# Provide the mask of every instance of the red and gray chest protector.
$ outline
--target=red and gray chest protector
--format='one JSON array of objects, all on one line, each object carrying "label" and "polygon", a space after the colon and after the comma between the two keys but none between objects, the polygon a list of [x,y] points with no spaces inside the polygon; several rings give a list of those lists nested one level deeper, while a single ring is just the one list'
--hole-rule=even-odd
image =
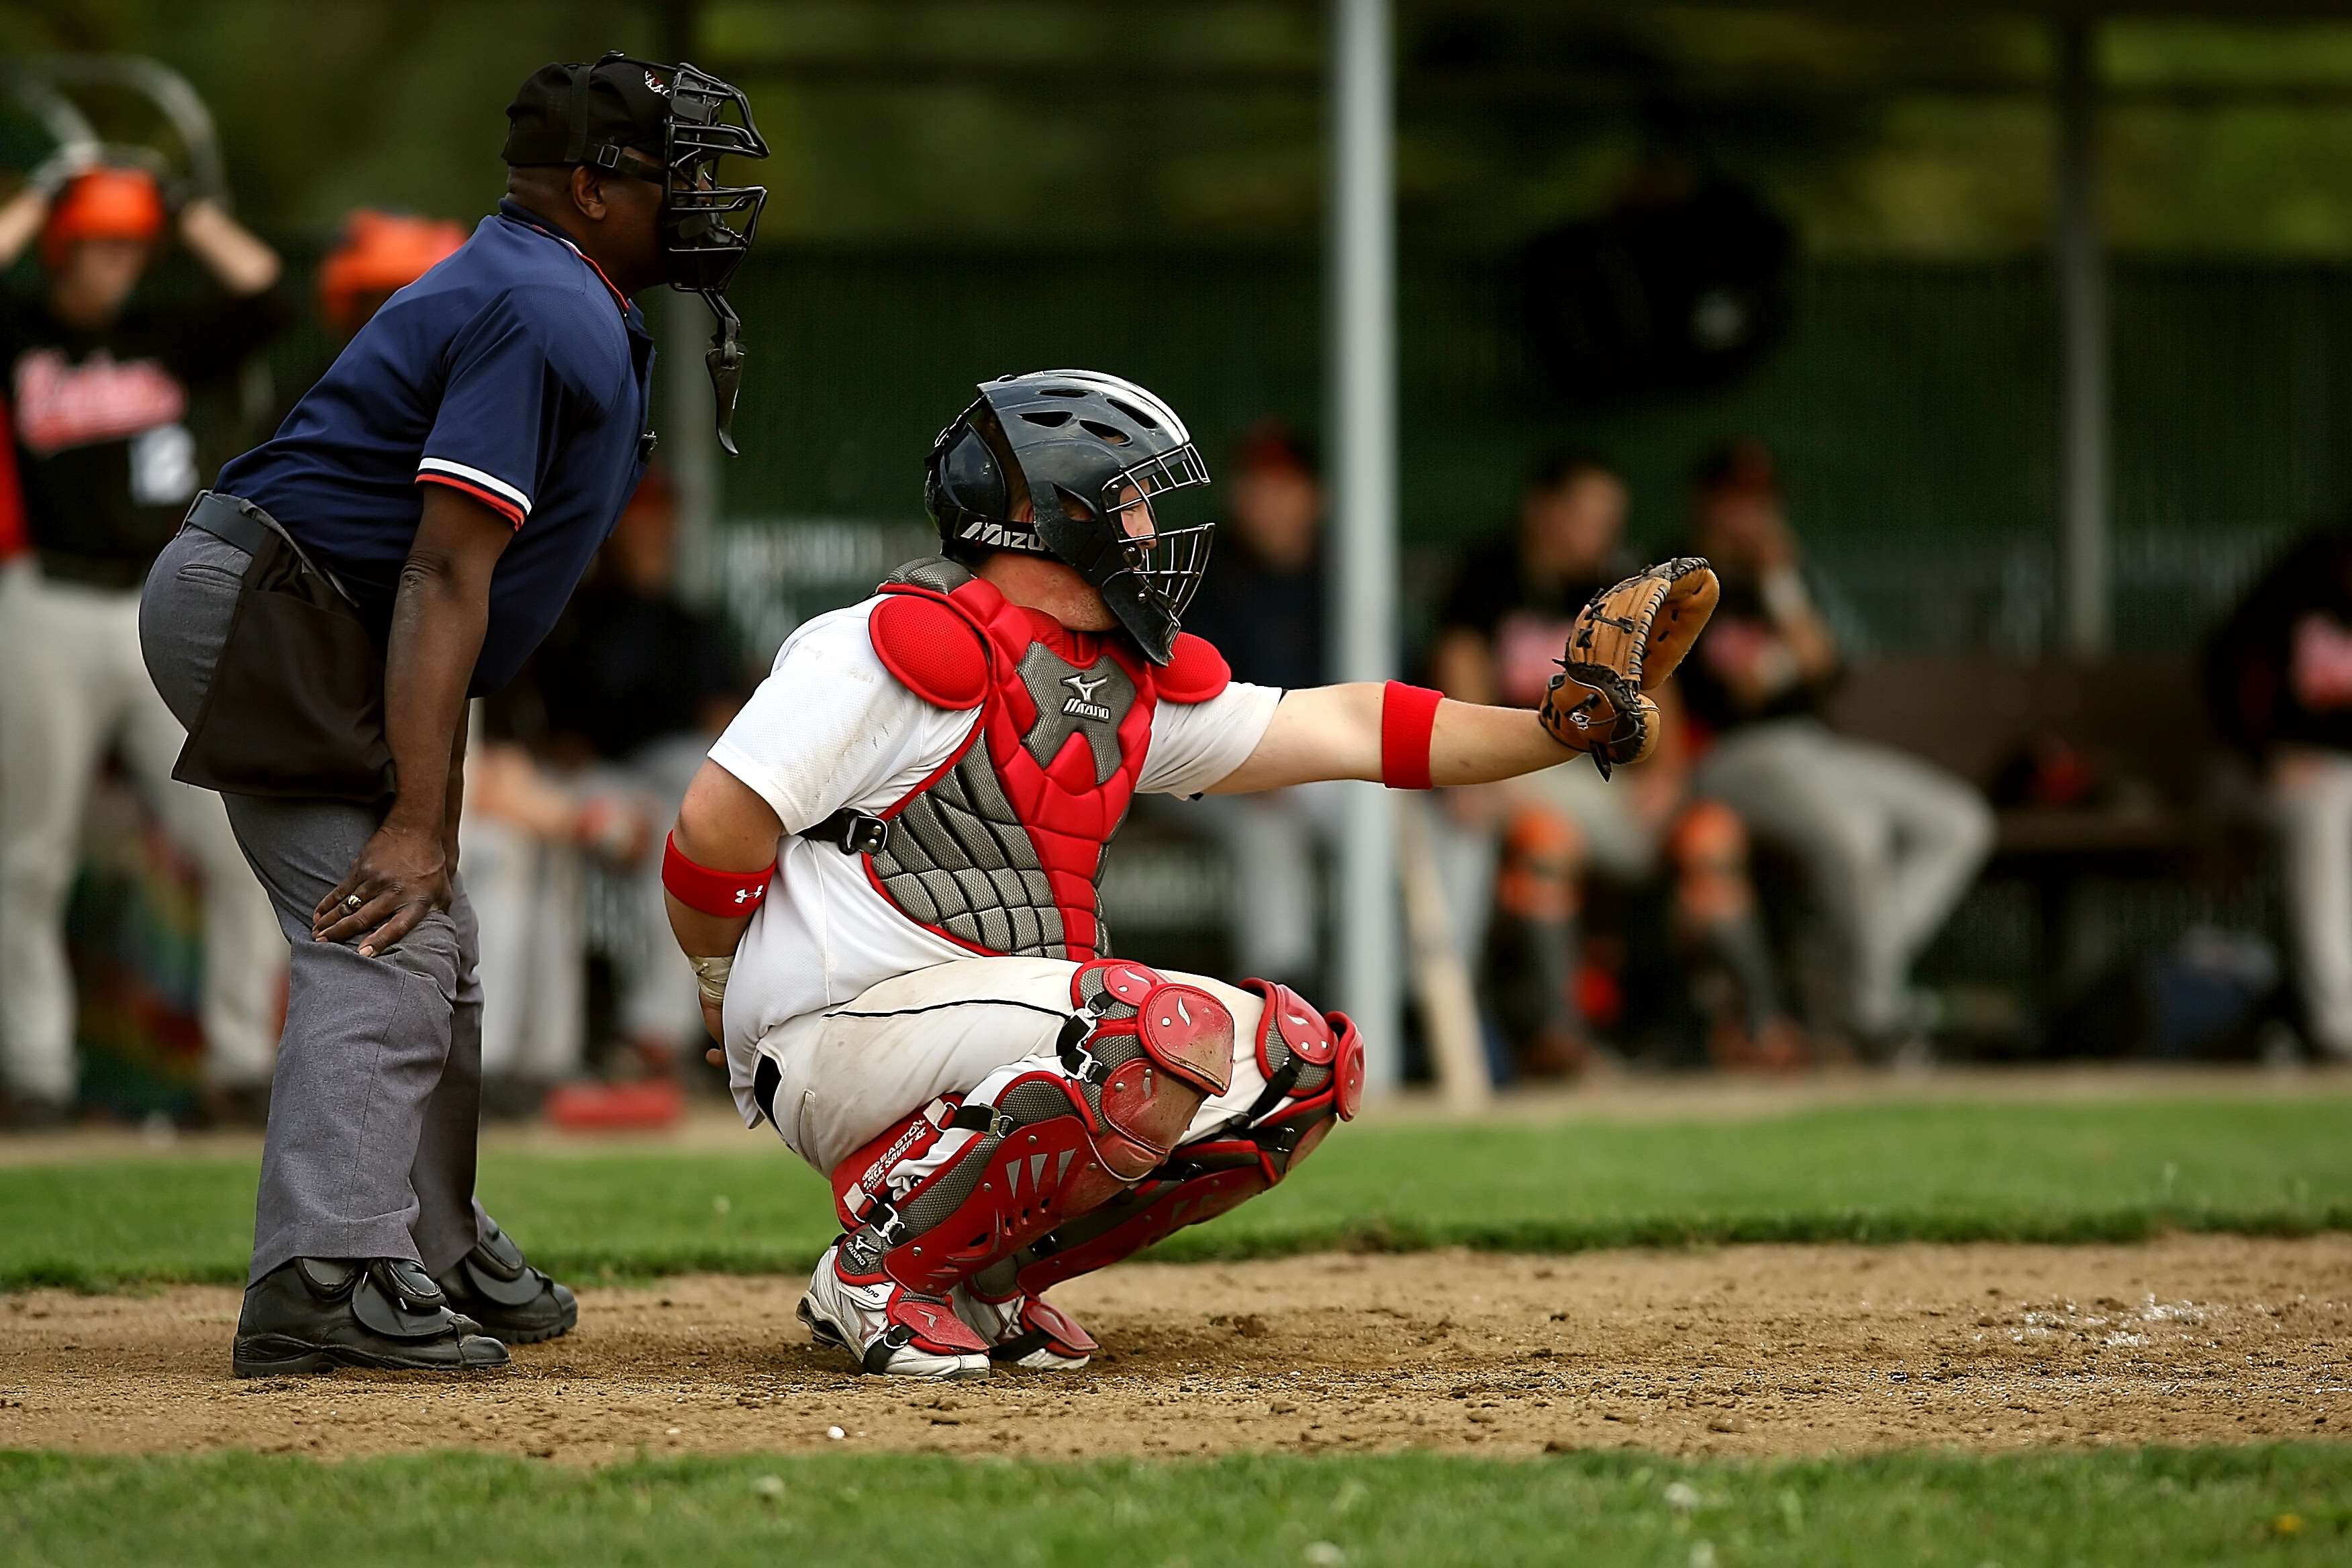
[{"label": "red and gray chest protector", "polygon": [[876,889],[913,921],[978,953],[1089,961],[1111,951],[1097,893],[1106,845],[1128,812],[1146,762],[1157,704],[1204,702],[1229,685],[1230,669],[1213,647],[1195,636],[1180,637],[1170,665],[1155,668],[1117,636],[1070,631],[1042,613],[1012,604],[992,586],[942,557],[904,566],[887,583],[868,622],[871,642],[885,667],[919,698],[945,710],[980,709],[973,727],[953,756],[880,816],[890,825],[863,859]]}]

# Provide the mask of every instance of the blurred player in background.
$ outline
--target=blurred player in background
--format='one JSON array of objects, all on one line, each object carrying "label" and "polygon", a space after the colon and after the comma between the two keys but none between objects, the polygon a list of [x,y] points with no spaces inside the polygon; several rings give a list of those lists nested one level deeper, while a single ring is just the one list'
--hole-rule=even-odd
[{"label": "blurred player in background", "polygon": [[1724,596],[1707,644],[1683,672],[1681,683],[1692,714],[1712,740],[1696,776],[1700,791],[1734,807],[1757,833],[1798,857],[1842,947],[1844,1024],[1866,1053],[1880,1057],[1920,1045],[1926,1021],[1909,992],[1910,969],[1969,887],[1990,851],[1995,824],[1990,805],[1966,782],[1907,753],[1837,735],[1822,720],[1822,704],[1843,670],[1838,641],[1804,574],[1770,453],[1758,441],[1729,441],[1704,460],[1695,479],[1693,547],[1706,552],[1720,571]]},{"label": "blurred player in background", "polygon": [[2273,826],[2279,835],[2284,888],[2305,1031],[2315,1049],[2336,1060],[2352,1059],[2352,528],[2337,523],[2298,542],[2252,586],[2213,639],[2207,656],[2208,710],[2225,737],[2241,746],[2259,769]]},{"label": "blurred player in background", "polygon": [[[171,780],[184,731],[152,686],[141,659],[137,626],[139,586],[199,487],[196,444],[188,421],[192,398],[226,382],[289,318],[277,255],[207,198],[174,202],[156,176],[140,168],[58,164],[0,208],[0,268],[37,239],[44,293],[0,303],[0,341],[28,556],[0,585],[0,1055],[10,1121],[37,1123],[62,1116],[76,1094],[74,1000],[62,930],[66,896],[78,858],[82,807],[105,752],[117,745],[150,804],[204,878],[205,1088],[208,1106],[220,1117],[257,1121],[266,1105],[287,952],[266,898],[253,882],[216,797]],[[174,236],[204,267],[210,294],[176,304],[148,304],[136,292],[159,248]]]},{"label": "blurred player in background", "polygon": [[[1280,421],[1265,421],[1248,432],[1235,453],[1217,555],[1184,624],[1225,655],[1237,679],[1284,690],[1319,686],[1328,681],[1327,578],[1323,561],[1324,495],[1312,447]],[[1202,799],[1193,809],[1194,818],[1229,853],[1233,894],[1230,916],[1237,962],[1246,971],[1311,992],[1320,976],[1323,923],[1317,848],[1335,845],[1342,820],[1340,786],[1326,782],[1261,793]]]},{"label": "blurred player in background", "polygon": [[[1494,963],[1501,1019],[1518,1047],[1519,1068],[1533,1076],[1558,1076],[1583,1066],[1589,1048],[1581,917],[1590,877],[1633,887],[1670,876],[1672,935],[1682,957],[1704,959],[1733,978],[1738,1002],[1709,1021],[1708,1049],[1721,1065],[1792,1065],[1801,1055],[1798,1033],[1784,1009],[1748,871],[1745,828],[1723,804],[1694,797],[1680,704],[1670,686],[1658,694],[1665,720],[1659,752],[1633,778],[1612,784],[1587,769],[1550,769],[1487,790],[1454,793],[1454,824],[1439,837],[1461,923],[1476,932],[1490,900],[1505,923],[1497,938],[1511,960]],[[1532,708],[1541,702],[1570,627],[1591,597],[1635,569],[1623,546],[1629,494],[1621,478],[1596,455],[1570,449],[1545,458],[1531,473],[1522,494],[1517,528],[1471,552],[1444,602],[1431,662],[1438,688],[1457,700]]]},{"label": "blurred player in background", "polygon": [[605,943],[618,980],[615,1025],[625,1045],[598,1065],[621,1088],[571,1089],[550,1105],[560,1118],[641,1124],[677,1114],[677,1060],[700,1030],[694,983],[669,938],[659,874],[659,838],[710,745],[740,705],[747,685],[741,656],[723,620],[687,603],[676,589],[675,497],[666,472],[650,468],[583,585],[517,682],[486,704],[486,739],[469,771],[464,844],[469,887],[481,925],[486,1102],[511,1110],[535,1109],[551,1087],[580,1074],[587,1041],[585,874],[594,860],[619,875],[627,891],[604,905]]},{"label": "blurred player in background", "polygon": [[1143,387],[1097,372],[1050,371],[991,382],[934,443],[925,489],[943,553],[902,566],[872,599],[803,625],[695,779],[664,857],[673,926],[698,974],[741,1110],[833,1180],[845,1234],[820,1260],[799,1311],[819,1339],[845,1347],[867,1373],[921,1378],[985,1377],[992,1359],[1052,1370],[1084,1366],[1095,1342],[1041,1293],[1267,1190],[1355,1110],[1365,1071],[1356,1026],[1275,982],[1221,983],[1111,957],[1097,888],[1105,848],[1138,793],[1192,796],[1349,779],[1414,789],[1497,781],[1593,755],[1636,762],[1654,745],[1656,709],[1625,677],[1663,680],[1704,621],[1714,588],[1702,563],[1682,563],[1628,584],[1614,620],[1581,622],[1562,647],[1580,683],[1548,692],[1543,712],[1458,703],[1398,682],[1278,689],[1234,680],[1221,653],[1180,626],[1206,563],[1213,524],[1178,522],[1169,498],[1208,476],[1179,416]]},{"label": "blurred player in background", "polygon": [[464,227],[456,222],[359,208],[347,216],[338,246],[321,262],[318,279],[320,316],[339,344],[347,343],[394,292],[413,282],[461,247],[467,237]]},{"label": "blurred player in background", "polygon": [[463,226],[449,221],[362,208],[346,216],[335,246],[320,261],[317,280],[317,316],[328,340],[325,351],[302,374],[280,377],[277,389],[281,401],[270,426],[276,428],[338,354],[395,291],[410,284],[458,248],[467,237]]}]

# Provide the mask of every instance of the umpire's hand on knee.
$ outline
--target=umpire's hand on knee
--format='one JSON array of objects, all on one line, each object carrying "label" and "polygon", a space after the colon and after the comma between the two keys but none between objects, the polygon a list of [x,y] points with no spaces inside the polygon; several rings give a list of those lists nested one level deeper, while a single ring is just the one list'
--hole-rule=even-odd
[{"label": "umpire's hand on knee", "polygon": [[347,876],[314,908],[313,940],[340,943],[358,939],[361,955],[373,957],[404,938],[428,914],[449,909],[453,897],[449,859],[441,832],[414,830],[387,821],[370,837]]}]

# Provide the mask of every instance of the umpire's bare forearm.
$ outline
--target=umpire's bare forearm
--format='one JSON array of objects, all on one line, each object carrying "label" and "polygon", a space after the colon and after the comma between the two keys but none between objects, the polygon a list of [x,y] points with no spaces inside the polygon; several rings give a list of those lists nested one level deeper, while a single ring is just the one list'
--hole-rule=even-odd
[{"label": "umpire's bare forearm", "polygon": [[387,649],[384,694],[387,741],[394,761],[397,793],[386,825],[438,837],[444,832],[454,793],[449,776],[465,719],[467,690],[487,628],[491,576],[513,530],[500,516],[447,487],[425,486],[423,516],[397,589]]}]

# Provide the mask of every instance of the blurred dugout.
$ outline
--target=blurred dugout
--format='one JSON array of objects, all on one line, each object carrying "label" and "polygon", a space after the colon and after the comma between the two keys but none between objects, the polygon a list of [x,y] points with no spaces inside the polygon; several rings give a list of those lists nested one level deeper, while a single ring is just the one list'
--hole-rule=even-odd
[{"label": "blurred dugout", "polygon": [[[1837,628],[1860,652],[1980,648],[2028,653],[2056,646],[2056,314],[2042,261],[1813,260],[1794,269],[1789,335],[1742,381],[1704,396],[1595,413],[1563,405],[1526,331],[1512,258],[1411,249],[1402,258],[1402,517],[1408,561],[1443,553],[1507,512],[1531,458],[1569,437],[1608,452],[1632,485],[1635,552],[1666,544],[1679,527],[1692,457],[1732,431],[1759,437],[1796,478],[1812,554],[1856,606],[1857,621]],[[1088,358],[1126,366],[1199,409],[1203,449],[1225,453],[1266,409],[1320,410],[1320,259],[1310,251],[1227,247],[1119,253],[1040,277],[1010,249],[832,248],[755,253],[737,287],[782,321],[778,343],[748,364],[743,421],[757,445],[726,473],[729,520],[920,521],[894,462],[931,437],[918,412],[927,390],[1013,365]],[[2113,270],[2116,647],[2176,647],[2181,626],[2216,618],[2274,544],[2352,497],[2352,268],[2295,263],[2122,260]],[[1433,584],[1409,565],[1405,590],[1425,613]]]}]

